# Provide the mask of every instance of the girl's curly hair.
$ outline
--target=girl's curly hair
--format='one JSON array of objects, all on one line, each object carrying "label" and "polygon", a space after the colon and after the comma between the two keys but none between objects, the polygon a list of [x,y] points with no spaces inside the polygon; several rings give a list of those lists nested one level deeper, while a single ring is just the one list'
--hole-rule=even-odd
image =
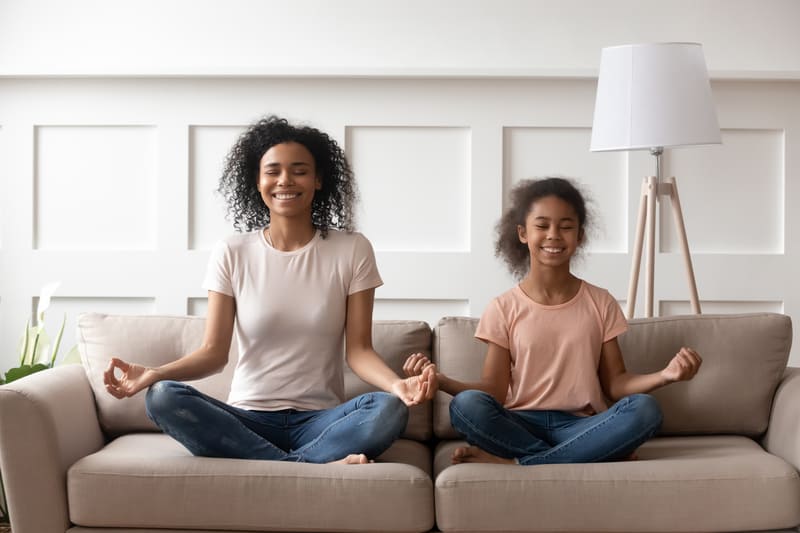
[{"label": "girl's curly hair", "polygon": [[317,173],[321,181],[321,189],[315,192],[312,205],[312,222],[325,238],[330,228],[352,231],[355,226],[355,205],[358,195],[353,174],[343,151],[336,142],[325,133],[312,127],[291,125],[286,119],[271,115],[257,121],[242,133],[227,155],[223,172],[217,190],[227,202],[227,219],[232,220],[237,231],[248,231],[268,225],[270,220],[270,213],[257,188],[261,158],[273,146],[289,142],[296,142],[306,147],[313,156]]},{"label": "girl's curly hair", "polygon": [[530,254],[527,244],[520,242],[517,227],[525,225],[527,216],[535,202],[544,197],[555,196],[572,206],[578,218],[580,240],[581,247],[586,242],[587,228],[590,224],[590,216],[584,196],[575,184],[569,179],[557,177],[548,177],[541,179],[522,180],[511,190],[509,207],[496,225],[495,255],[503,260],[511,273],[518,279],[524,278],[530,267]]}]

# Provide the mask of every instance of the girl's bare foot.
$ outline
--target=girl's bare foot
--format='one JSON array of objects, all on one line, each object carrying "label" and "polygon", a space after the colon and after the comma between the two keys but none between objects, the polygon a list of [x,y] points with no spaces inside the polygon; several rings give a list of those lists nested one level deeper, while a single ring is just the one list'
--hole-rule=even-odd
[{"label": "girl's bare foot", "polygon": [[485,463],[508,464],[516,464],[514,460],[500,457],[489,453],[476,446],[463,446],[455,449],[452,456],[452,464],[467,463]]},{"label": "girl's bare foot", "polygon": [[367,464],[371,462],[364,454],[350,454],[344,458],[336,461],[333,461],[328,464]]}]

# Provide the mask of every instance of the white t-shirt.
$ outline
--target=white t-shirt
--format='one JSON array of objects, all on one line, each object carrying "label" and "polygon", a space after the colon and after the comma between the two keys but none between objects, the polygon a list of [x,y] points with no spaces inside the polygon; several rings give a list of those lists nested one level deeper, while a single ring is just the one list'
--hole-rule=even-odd
[{"label": "white t-shirt", "polygon": [[273,249],[265,240],[263,228],[246,233],[234,235],[218,243],[213,248],[203,288],[234,297],[236,308],[235,332],[240,353],[227,403],[243,409],[272,411],[289,408],[311,410],[330,408],[344,401],[343,365],[347,295],[382,285],[371,244],[362,234],[330,230],[324,240],[318,230],[309,243],[300,249],[286,252]]}]

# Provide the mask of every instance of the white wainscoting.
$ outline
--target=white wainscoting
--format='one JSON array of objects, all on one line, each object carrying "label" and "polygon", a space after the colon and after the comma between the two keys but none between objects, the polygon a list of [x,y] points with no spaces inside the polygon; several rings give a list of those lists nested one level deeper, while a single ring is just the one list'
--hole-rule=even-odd
[{"label": "white wainscoting", "polygon": [[[495,79],[252,77],[228,78],[0,78],[0,365],[11,366],[18,337],[36,304],[40,287],[53,279],[63,281],[46,319],[52,335],[65,312],[69,321],[63,349],[73,345],[76,314],[85,311],[204,315],[207,297],[200,287],[211,245],[233,229],[223,218],[224,208],[214,190],[227,150],[246,125],[263,114],[275,113],[325,129],[344,146],[358,179],[362,198],[359,214],[360,228],[373,242],[385,284],[377,292],[376,319],[421,319],[433,324],[444,315],[480,315],[490,299],[515,283],[493,254],[494,229],[510,187],[523,178],[548,175],[575,176],[592,198],[596,224],[585,255],[574,265],[579,275],[608,289],[621,301],[625,298],[641,179],[654,171],[652,158],[645,152],[589,153],[595,83],[593,79],[499,78]],[[713,82],[724,145],[670,150],[664,156],[666,174],[677,177],[704,312],[776,311],[800,318],[800,289],[794,277],[800,269],[800,215],[790,202],[800,200],[800,82],[724,80]],[[660,216],[656,277],[656,307],[661,314],[689,313],[688,291],[667,204]],[[792,363],[800,366],[797,350]]]}]

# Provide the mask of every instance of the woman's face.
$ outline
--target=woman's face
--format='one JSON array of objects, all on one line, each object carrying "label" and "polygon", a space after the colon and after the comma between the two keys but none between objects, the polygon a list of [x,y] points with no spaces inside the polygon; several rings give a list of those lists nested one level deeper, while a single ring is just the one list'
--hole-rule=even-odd
[{"label": "woman's face", "polygon": [[278,218],[310,218],[315,191],[321,189],[322,184],[317,174],[313,157],[309,150],[302,144],[294,142],[287,142],[275,145],[265,152],[260,161],[257,187],[265,204],[269,207],[271,220]]}]

